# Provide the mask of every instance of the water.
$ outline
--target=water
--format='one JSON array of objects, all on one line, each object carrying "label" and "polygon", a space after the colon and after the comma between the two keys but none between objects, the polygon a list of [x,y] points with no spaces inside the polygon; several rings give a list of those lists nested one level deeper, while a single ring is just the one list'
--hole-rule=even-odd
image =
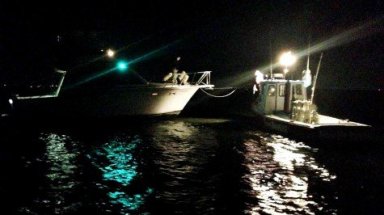
[{"label": "water", "polygon": [[264,132],[245,122],[214,119],[177,118],[175,119],[150,120],[139,123],[128,122],[121,126],[100,123],[87,126],[38,128],[25,127],[6,132],[1,136],[0,157],[1,176],[0,180],[1,208],[2,214],[345,214],[384,213],[383,202],[384,174],[381,170],[384,163],[381,149],[340,147],[335,149],[319,148],[274,134]]}]

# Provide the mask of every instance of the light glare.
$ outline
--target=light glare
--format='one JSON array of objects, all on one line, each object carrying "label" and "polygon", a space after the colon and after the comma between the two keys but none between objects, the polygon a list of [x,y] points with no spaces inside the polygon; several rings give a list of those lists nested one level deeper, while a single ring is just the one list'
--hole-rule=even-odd
[{"label": "light glare", "polygon": [[108,49],[106,53],[108,57],[112,58],[113,56],[114,58],[115,53],[112,49]]},{"label": "light glare", "polygon": [[119,61],[117,64],[117,69],[120,71],[124,71],[128,69],[128,63],[123,61]]},{"label": "light glare", "polygon": [[297,59],[296,56],[293,55],[291,51],[290,51],[283,53],[280,57],[279,61],[282,66],[288,67],[292,65],[296,62]]}]

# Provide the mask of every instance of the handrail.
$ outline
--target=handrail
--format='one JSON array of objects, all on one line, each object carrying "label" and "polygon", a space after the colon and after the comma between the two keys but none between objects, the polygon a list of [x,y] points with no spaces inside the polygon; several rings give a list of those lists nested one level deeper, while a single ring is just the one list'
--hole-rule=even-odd
[{"label": "handrail", "polygon": [[66,72],[66,71],[61,70],[57,70],[55,71],[62,74],[62,76],[58,86],[54,93],[50,94],[41,95],[29,96],[20,96],[16,95],[16,99],[21,100],[34,99],[47,98],[51,98],[58,97],[62,87],[64,80]]},{"label": "handrail", "polygon": [[210,79],[211,71],[203,71],[201,72],[197,72],[198,74],[202,74],[198,81],[194,84],[197,85],[211,85],[210,83]]}]

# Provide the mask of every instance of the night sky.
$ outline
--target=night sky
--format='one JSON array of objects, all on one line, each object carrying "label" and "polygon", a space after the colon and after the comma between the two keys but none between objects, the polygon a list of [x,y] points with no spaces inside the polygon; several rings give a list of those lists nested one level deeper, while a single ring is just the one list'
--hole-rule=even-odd
[{"label": "night sky", "polygon": [[[234,85],[251,81],[254,70],[267,68],[271,61],[276,62],[279,53],[287,49],[297,52],[304,50],[310,41],[313,46],[323,44],[311,57],[310,68],[314,74],[321,50],[324,54],[318,81],[321,88],[371,89],[384,88],[384,43],[384,21],[384,2],[364,0],[354,1],[327,0],[291,1],[287,0],[263,1],[169,1],[99,1],[87,2],[53,1],[47,2],[1,1],[0,6],[0,73],[1,82],[14,83],[26,83],[31,80],[39,80],[52,72],[52,68],[57,67],[67,70],[80,70],[79,65],[89,64],[98,56],[103,55],[99,50],[111,47],[117,49],[119,58],[134,59],[151,52],[152,54],[133,66],[135,70],[150,80],[163,76],[168,70],[176,56],[181,56],[184,69],[188,71],[211,70],[214,85]],[[303,56],[292,69],[292,77],[299,76],[305,67],[307,57]],[[282,68],[276,67],[274,71],[279,72]]]}]

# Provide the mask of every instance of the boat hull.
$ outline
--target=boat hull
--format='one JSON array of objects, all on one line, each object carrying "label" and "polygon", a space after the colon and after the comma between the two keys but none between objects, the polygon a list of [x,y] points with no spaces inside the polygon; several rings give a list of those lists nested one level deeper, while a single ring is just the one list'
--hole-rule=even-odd
[{"label": "boat hull", "polygon": [[[338,123],[323,123],[315,125],[291,120],[287,119],[287,118],[274,115],[265,115],[263,121],[264,119],[264,126],[268,129],[285,135],[304,140],[315,141],[332,141],[333,143],[338,142],[363,142],[371,139],[370,138],[376,136],[374,131],[371,126],[359,123],[347,121],[342,121]],[[327,119],[329,118],[336,119],[336,118],[320,115]]]},{"label": "boat hull", "polygon": [[153,84],[148,85],[126,86],[120,86],[111,88],[77,89],[68,91],[56,98],[52,98],[33,100],[21,100],[17,101],[16,108],[18,115],[38,116],[42,115],[66,116],[105,117],[128,116],[146,116],[169,115],[178,115],[184,108],[191,98],[201,86],[193,85],[175,85]]}]

